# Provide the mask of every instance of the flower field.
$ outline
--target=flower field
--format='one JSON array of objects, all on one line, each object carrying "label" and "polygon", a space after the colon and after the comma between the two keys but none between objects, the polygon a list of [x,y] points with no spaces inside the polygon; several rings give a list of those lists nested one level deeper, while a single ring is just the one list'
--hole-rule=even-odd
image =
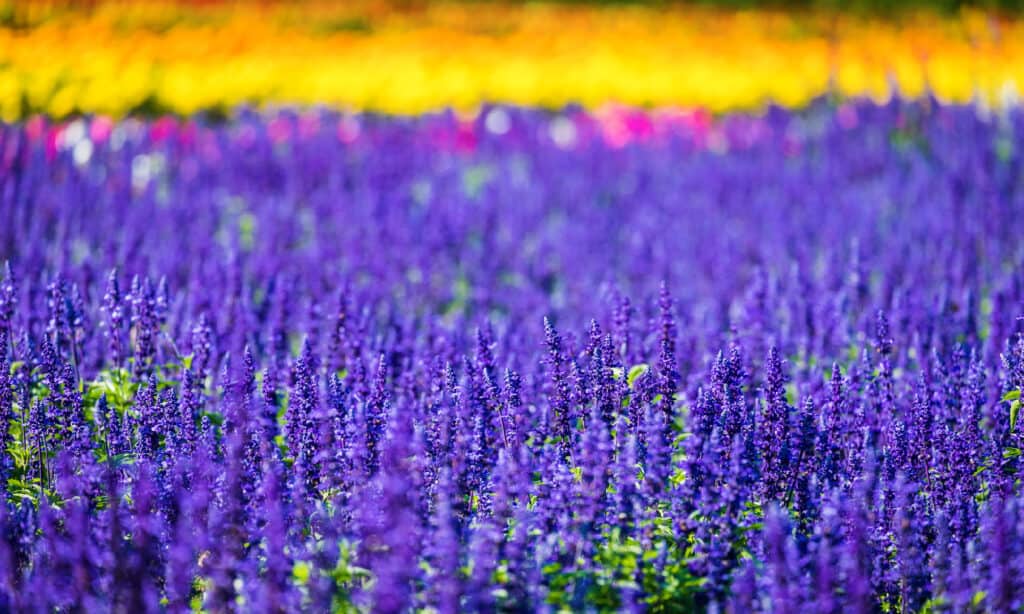
[{"label": "flower field", "polygon": [[[99,3],[82,13],[34,3],[5,21],[0,52],[0,406],[0,612],[725,612],[1024,612],[1024,417],[1019,416],[1024,388],[1024,116],[1011,94],[1022,37],[1013,18],[911,16],[903,22],[834,17],[826,45],[824,15],[625,6],[441,4],[387,11],[384,4],[314,5],[309,22],[291,5],[159,4],[141,8]],[[722,54],[742,31],[756,52]],[[703,19],[730,33],[722,43],[695,25]],[[390,67],[380,73],[357,66],[370,56]]]},{"label": "flower field", "polygon": [[492,107],[470,126],[445,113],[402,120],[321,112],[249,114],[221,127],[194,121],[31,123],[4,128],[1,247],[12,262],[0,286],[0,384],[8,505],[0,507],[0,604],[10,610],[245,610],[593,610],[868,611],[1012,611],[1021,607],[1024,535],[1017,412],[1024,373],[1021,310],[1021,114],[982,120],[973,108],[895,102],[723,118],[708,128],[610,143],[590,116]]}]

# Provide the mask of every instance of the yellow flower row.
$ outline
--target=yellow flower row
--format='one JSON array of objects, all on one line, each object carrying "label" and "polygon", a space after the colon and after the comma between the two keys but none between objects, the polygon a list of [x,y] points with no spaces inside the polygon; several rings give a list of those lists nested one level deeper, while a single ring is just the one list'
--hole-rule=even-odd
[{"label": "yellow flower row", "polygon": [[146,107],[185,113],[249,103],[322,104],[397,113],[414,113],[442,107],[471,108],[486,101],[552,106],[575,102],[593,106],[611,101],[642,106],[700,106],[715,111],[756,107],[770,101],[797,106],[831,89],[842,94],[887,97],[894,82],[905,95],[917,96],[929,88],[940,98],[961,102],[977,96],[996,103],[1024,81],[1024,22],[970,13],[953,18],[930,15],[905,16],[896,21],[759,11],[730,13],[708,9],[526,4],[435,3],[391,6],[377,2],[308,4],[268,3],[242,5],[114,4],[101,2],[88,10],[24,12],[0,30],[0,117],[9,121],[37,111],[61,117],[79,111],[118,115]]}]

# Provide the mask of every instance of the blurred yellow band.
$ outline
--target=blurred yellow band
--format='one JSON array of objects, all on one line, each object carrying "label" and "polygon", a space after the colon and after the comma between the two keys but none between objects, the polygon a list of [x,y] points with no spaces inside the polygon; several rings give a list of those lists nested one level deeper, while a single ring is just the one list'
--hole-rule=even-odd
[{"label": "blurred yellow band", "polygon": [[929,89],[942,100],[962,102],[976,97],[997,106],[1024,84],[1024,21],[969,12],[956,16],[917,14],[886,20],[815,13],[735,12],[687,7],[657,8],[635,6],[467,3],[390,4],[382,2],[218,4],[95,2],[89,6],[27,5],[16,15],[10,7],[0,33],[0,117],[9,121],[40,111],[60,118],[81,111],[119,116],[141,109],[188,113],[247,104],[321,104],[344,108],[410,114],[446,107],[469,110],[486,101],[555,107],[574,102],[593,107],[609,101],[641,106],[702,107],[714,111],[755,108],[770,101],[789,106],[800,105],[829,90],[845,95],[889,96],[893,82],[904,95],[917,96]]}]

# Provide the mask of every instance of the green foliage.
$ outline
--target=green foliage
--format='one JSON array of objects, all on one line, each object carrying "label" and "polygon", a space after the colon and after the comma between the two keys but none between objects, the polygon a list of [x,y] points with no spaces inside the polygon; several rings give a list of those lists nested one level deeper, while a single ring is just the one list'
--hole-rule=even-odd
[{"label": "green foliage", "polygon": [[370,571],[354,564],[357,550],[356,544],[343,540],[338,543],[338,560],[333,569],[323,572],[324,576],[328,577],[334,582],[336,590],[332,605],[332,613],[337,614],[354,612],[358,611],[351,594],[353,588],[361,587],[369,584],[374,580]]},{"label": "green foliage", "polygon": [[10,478],[7,485],[8,496],[16,503],[24,498],[34,505],[38,505],[41,486],[41,480],[38,478],[31,478],[27,483],[24,479]]},{"label": "green foliage", "polygon": [[95,379],[85,386],[84,405],[89,408],[93,408],[102,396],[106,396],[107,403],[122,416],[132,408],[136,394],[140,386],[133,378],[128,370],[120,368],[112,368],[100,372]]},{"label": "green foliage", "polygon": [[633,366],[630,368],[626,378],[627,385],[632,389],[636,381],[647,373],[650,369],[649,365],[645,363],[641,363]]},{"label": "green foliage", "polygon": [[541,568],[549,590],[546,601],[554,610],[566,612],[575,611],[583,605],[588,611],[617,612],[623,609],[623,592],[646,595],[643,602],[649,611],[670,613],[695,611],[697,597],[702,592],[705,581],[690,574],[687,549],[676,543],[669,517],[659,516],[637,528],[648,533],[652,545],[645,549],[638,538],[624,533],[621,527],[606,527],[596,541],[593,553],[589,559],[580,555],[566,559],[550,561]]}]

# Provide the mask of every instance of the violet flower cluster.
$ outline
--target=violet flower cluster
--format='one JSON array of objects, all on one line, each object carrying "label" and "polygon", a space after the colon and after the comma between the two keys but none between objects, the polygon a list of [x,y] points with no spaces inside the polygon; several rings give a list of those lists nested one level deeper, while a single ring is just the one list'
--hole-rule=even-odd
[{"label": "violet flower cluster", "polygon": [[242,113],[227,123],[126,120],[98,133],[87,119],[61,126],[33,123],[0,127],[0,334],[0,611],[174,612],[406,611],[1015,612],[1024,607],[1024,495],[1018,410],[1024,379],[1024,178],[1024,113],[895,100],[887,105],[864,103],[720,118],[709,135],[658,133],[625,144],[605,142],[584,113],[492,108],[468,125],[450,113],[406,119],[313,112]]}]

